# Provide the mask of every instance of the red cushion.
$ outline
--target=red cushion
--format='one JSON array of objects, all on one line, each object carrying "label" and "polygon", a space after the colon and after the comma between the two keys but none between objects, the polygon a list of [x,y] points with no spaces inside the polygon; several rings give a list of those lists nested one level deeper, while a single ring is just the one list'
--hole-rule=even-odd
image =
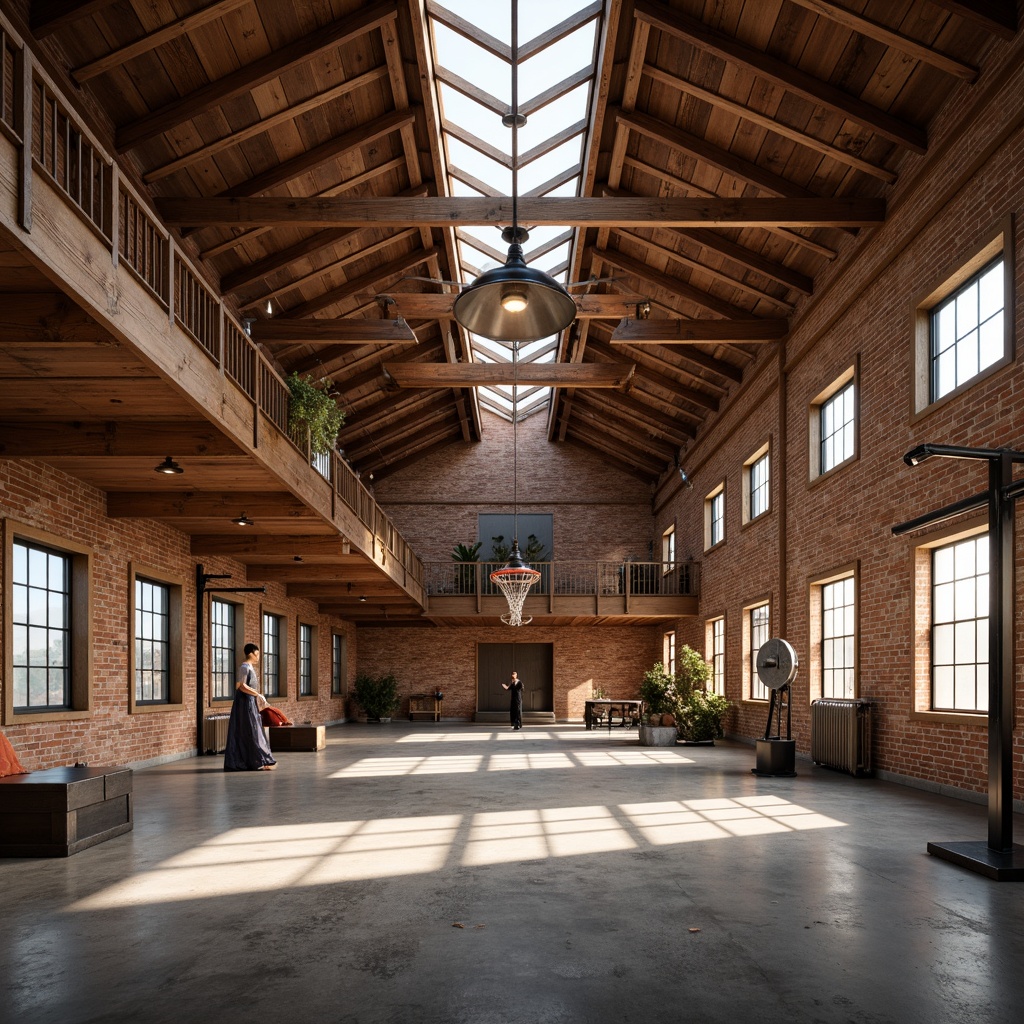
[{"label": "red cushion", "polygon": [[11,745],[4,735],[0,732],[0,777],[30,773],[20,763]]},{"label": "red cushion", "polygon": [[260,714],[264,726],[289,726],[293,724],[280,710],[275,707],[269,705],[261,710]]}]

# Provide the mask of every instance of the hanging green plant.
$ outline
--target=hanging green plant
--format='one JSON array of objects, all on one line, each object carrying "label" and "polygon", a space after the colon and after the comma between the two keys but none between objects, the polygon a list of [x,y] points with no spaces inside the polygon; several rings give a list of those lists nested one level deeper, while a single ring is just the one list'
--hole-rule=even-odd
[{"label": "hanging green plant", "polygon": [[290,392],[289,409],[289,430],[294,433],[298,428],[305,427],[309,429],[310,449],[313,454],[325,455],[334,449],[340,429],[344,422],[344,413],[338,406],[334,397],[333,382],[328,378],[315,379],[311,373],[303,376],[293,371],[286,380]]}]

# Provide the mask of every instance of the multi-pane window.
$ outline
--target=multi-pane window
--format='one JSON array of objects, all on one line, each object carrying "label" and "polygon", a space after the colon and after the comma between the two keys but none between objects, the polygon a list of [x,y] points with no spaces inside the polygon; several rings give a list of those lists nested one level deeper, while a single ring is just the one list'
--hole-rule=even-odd
[{"label": "multi-pane window", "polygon": [[662,540],[662,572],[668,574],[674,567],[676,555],[675,542],[675,528],[673,525],[663,533]]},{"label": "multi-pane window", "polygon": [[855,452],[855,385],[852,381],[821,403],[819,412],[820,420],[820,472],[825,473],[853,456]]},{"label": "multi-pane window", "polygon": [[770,490],[770,455],[766,453],[749,465],[749,519],[752,520],[768,511]]},{"label": "multi-pane window", "polygon": [[720,484],[716,489],[706,496],[704,503],[705,535],[705,551],[724,541],[725,509],[725,499],[724,484]]},{"label": "multi-pane window", "polygon": [[932,633],[931,638],[932,706],[933,710],[980,712],[988,711],[989,540],[987,535],[980,535],[934,549],[932,553],[932,584],[931,591]]},{"label": "multi-pane window", "polygon": [[749,609],[750,662],[751,694],[752,699],[768,700],[769,696],[768,688],[759,680],[756,664],[758,650],[769,640],[770,608],[768,602]]},{"label": "multi-pane window", "polygon": [[346,660],[345,638],[339,634],[332,634],[332,694],[339,695],[343,693],[343,683],[346,666]]},{"label": "multi-pane window", "polygon": [[311,696],[313,692],[312,679],[313,626],[306,624],[300,624],[299,629],[299,696]]},{"label": "multi-pane window", "polygon": [[167,703],[170,699],[170,638],[171,590],[168,585],[136,576],[135,586],[135,700],[137,704]]},{"label": "multi-pane window", "polygon": [[725,695],[725,618],[718,618],[711,621],[711,645],[712,683],[713,691],[718,694]]},{"label": "multi-pane window", "polygon": [[1003,257],[999,256],[932,310],[930,321],[931,394],[932,402],[951,392],[1000,360],[1005,352],[1004,318],[1005,290]]},{"label": "multi-pane window", "polygon": [[261,662],[262,687],[264,695],[277,697],[282,695],[281,685],[282,649],[282,617],[265,611],[262,616],[262,639]]},{"label": "multi-pane window", "polygon": [[12,674],[13,706],[15,711],[67,710],[71,704],[70,682],[71,666],[71,557],[55,550],[15,539],[12,552]]},{"label": "multi-pane window", "polygon": [[669,631],[664,634],[663,641],[663,661],[666,673],[674,675],[676,668],[676,635],[675,631]]},{"label": "multi-pane window", "polygon": [[821,662],[822,670],[822,696],[828,698],[855,698],[855,581],[853,575],[823,584],[821,588],[822,638]]},{"label": "multi-pane window", "polygon": [[211,693],[215,700],[232,699],[234,694],[236,645],[235,634],[234,605],[211,596],[210,612],[211,626],[210,648],[211,658]]}]

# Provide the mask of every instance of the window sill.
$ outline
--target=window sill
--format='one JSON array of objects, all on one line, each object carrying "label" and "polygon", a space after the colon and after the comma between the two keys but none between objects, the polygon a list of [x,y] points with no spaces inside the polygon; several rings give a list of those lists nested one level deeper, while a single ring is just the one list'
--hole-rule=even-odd
[{"label": "window sill", "polygon": [[915,710],[910,713],[909,717],[910,721],[933,724],[946,724],[973,727],[987,730],[989,719],[987,712],[969,713],[965,712],[927,711]]},{"label": "window sill", "polygon": [[166,712],[179,712],[185,710],[185,705],[181,703],[134,704],[129,707],[129,714],[142,714]]},{"label": "window sill", "polygon": [[94,713],[90,710],[67,710],[63,711],[21,712],[11,710],[6,714],[4,724],[10,726],[28,723],[81,720],[91,718]]}]

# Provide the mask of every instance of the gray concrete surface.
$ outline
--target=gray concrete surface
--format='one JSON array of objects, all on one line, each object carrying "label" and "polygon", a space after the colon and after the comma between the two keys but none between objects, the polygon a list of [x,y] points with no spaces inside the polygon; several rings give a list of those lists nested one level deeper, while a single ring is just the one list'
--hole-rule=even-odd
[{"label": "gray concrete surface", "polygon": [[225,774],[217,757],[180,761],[135,773],[136,830],[66,860],[0,860],[0,1021],[32,1024],[192,1021],[473,1024],[696,1021],[1018,1024],[1024,1015],[1024,883],[997,883],[926,855],[927,841],[985,838],[984,807],[874,780],[858,780],[799,762],[797,778],[752,777],[752,747],[640,748],[633,730],[585,732],[581,725],[509,730],[479,725],[392,724],[332,727],[324,752],[281,754],[276,772]]}]

